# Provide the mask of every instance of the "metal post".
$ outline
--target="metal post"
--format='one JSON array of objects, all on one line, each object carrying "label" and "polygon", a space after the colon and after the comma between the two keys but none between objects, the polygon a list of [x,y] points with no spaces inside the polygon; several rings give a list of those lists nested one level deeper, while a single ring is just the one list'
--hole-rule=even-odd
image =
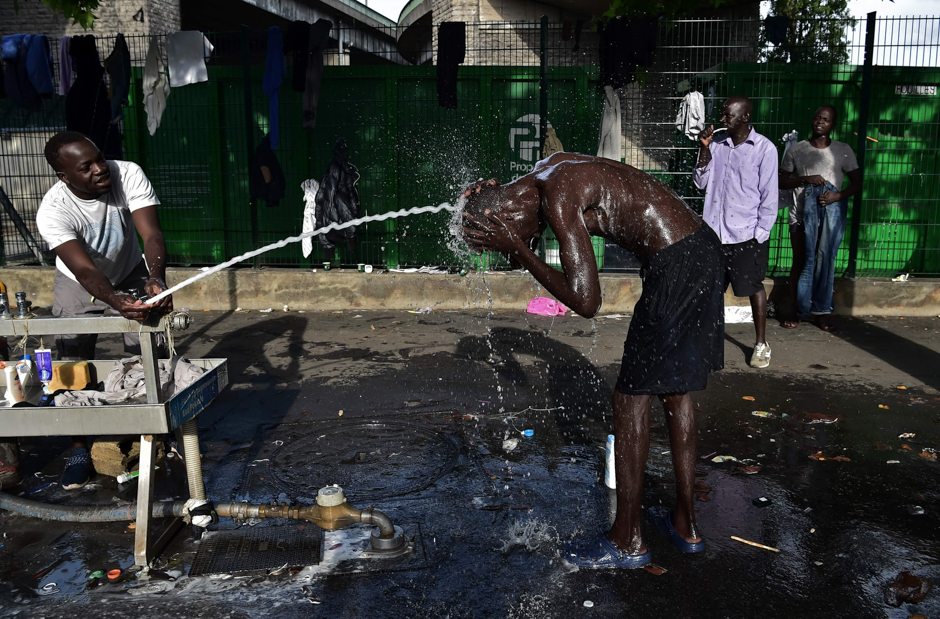
[{"label": "metal post", "polygon": [[[864,182],[867,142],[867,133],[870,104],[874,41],[876,25],[876,12],[869,12],[867,16],[864,64],[862,77],[860,111],[858,132],[857,159],[860,173]],[[863,196],[863,191],[859,191],[853,198],[852,211],[852,219],[847,277],[856,278]]]},{"label": "metal post", "polygon": [[[246,143],[246,150],[249,166],[254,157],[253,132],[254,121],[253,117],[251,88],[250,41],[250,33],[248,25],[241,25],[241,48],[243,75],[243,82],[245,117]],[[251,240],[253,249],[259,247],[258,214],[256,198],[250,197],[251,229]],[[253,269],[259,268],[259,256],[254,256],[253,261]]]},{"label": "metal post", "polygon": [[148,554],[150,549],[149,538],[153,497],[153,482],[152,469],[155,458],[155,445],[153,435],[140,435],[140,452],[138,466],[139,473],[138,477],[137,506],[135,537],[135,564],[142,568],[148,568],[150,558]]},{"label": "metal post", "polygon": [[541,159],[541,155],[544,150],[544,144],[547,136],[548,92],[548,77],[547,73],[548,59],[547,49],[548,37],[548,15],[542,15],[540,22],[540,97],[539,106],[540,132],[539,136],[540,140],[539,152],[536,158],[537,160]]}]

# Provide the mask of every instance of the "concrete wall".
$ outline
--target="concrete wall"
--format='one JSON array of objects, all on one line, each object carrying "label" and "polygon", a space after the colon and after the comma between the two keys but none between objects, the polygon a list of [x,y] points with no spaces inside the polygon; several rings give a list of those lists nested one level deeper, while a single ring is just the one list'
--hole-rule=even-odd
[{"label": "concrete wall", "polygon": [[94,30],[85,32],[80,25],[74,25],[60,14],[54,12],[38,0],[20,0],[19,11],[14,11],[13,3],[6,0],[0,3],[0,35],[20,33],[42,33],[56,39],[64,35],[75,35],[101,33],[146,34],[172,32],[180,29],[180,0],[118,0],[102,2],[95,12],[97,18],[94,23]]},{"label": "concrete wall", "polygon": [[[548,296],[530,275],[518,272],[460,275],[437,275],[393,273],[362,274],[348,269],[312,272],[292,269],[236,269],[218,273],[179,291],[174,297],[175,307],[194,310],[272,309],[281,312],[285,304],[292,310],[316,311],[361,309],[366,310],[431,308],[435,310],[523,310],[531,298],[540,294]],[[900,284],[884,279],[837,280],[835,295],[836,314],[848,315],[940,316],[940,279],[919,279]],[[12,299],[14,292],[25,291],[37,307],[51,306],[54,269],[38,267],[0,268],[0,277]],[[603,314],[618,313],[631,314],[641,291],[641,282],[636,275],[602,274]],[[178,283],[198,273],[197,269],[171,269],[168,274],[169,283]],[[747,305],[747,299],[738,299],[728,293],[726,305]],[[768,294],[773,292],[773,281],[764,280]]]}]

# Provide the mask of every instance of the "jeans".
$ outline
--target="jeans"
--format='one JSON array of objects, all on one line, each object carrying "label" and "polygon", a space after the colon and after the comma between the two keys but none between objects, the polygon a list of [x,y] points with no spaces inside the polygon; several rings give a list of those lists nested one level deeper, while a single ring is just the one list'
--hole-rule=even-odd
[{"label": "jeans", "polygon": [[846,226],[847,216],[847,200],[841,200],[824,207],[819,205],[818,197],[827,191],[838,191],[833,185],[828,182],[822,185],[807,187],[804,194],[803,224],[805,236],[805,263],[799,278],[797,288],[797,315],[804,320],[812,315],[830,314],[833,310],[833,289],[835,270],[834,264]]}]

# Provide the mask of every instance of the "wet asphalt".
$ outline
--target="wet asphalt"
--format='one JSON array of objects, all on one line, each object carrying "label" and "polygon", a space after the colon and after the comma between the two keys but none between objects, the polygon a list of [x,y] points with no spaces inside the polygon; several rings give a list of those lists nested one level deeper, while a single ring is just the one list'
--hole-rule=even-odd
[{"label": "wet asphalt", "polygon": [[[711,376],[707,391],[693,394],[699,423],[697,519],[708,549],[699,556],[682,555],[651,527],[643,529],[655,563],[666,572],[574,570],[561,560],[562,542],[604,533],[612,513],[611,494],[604,486],[604,442],[612,427],[610,404],[629,318],[536,317],[519,312],[440,312],[387,311],[232,313],[192,311],[197,323],[175,341],[182,355],[227,358],[231,385],[198,419],[208,494],[217,501],[312,501],[318,487],[339,482],[354,507],[376,506],[402,528],[415,550],[402,557],[385,559],[362,556],[370,528],[361,526],[324,535],[322,565],[241,576],[188,576],[198,545],[184,529],[158,561],[158,577],[144,583],[128,573],[120,583],[89,581],[90,572],[132,566],[133,533],[126,525],[48,523],[0,513],[0,616],[72,617],[77,612],[113,617],[165,616],[498,617],[809,617],[932,617],[940,615],[940,594],[933,588],[920,603],[885,604],[886,585],[904,571],[940,585],[940,464],[940,318],[839,318],[835,335],[804,324],[793,332],[768,324],[773,364],[763,371],[746,367],[754,332],[750,323],[726,326],[726,369]],[[20,490],[34,499],[69,504],[105,504],[134,500],[134,488],[100,475],[84,490],[68,494],[53,484],[67,454],[67,438],[23,439],[24,469],[31,475]],[[663,408],[654,403],[644,505],[671,505],[675,494]],[[157,498],[185,497],[183,468],[170,459],[157,471]],[[120,343],[102,337],[98,358],[120,358]],[[775,553],[732,540],[733,535],[778,549]],[[294,522],[264,521],[255,527],[302,527]],[[231,520],[222,520],[215,530],[236,530]]]}]

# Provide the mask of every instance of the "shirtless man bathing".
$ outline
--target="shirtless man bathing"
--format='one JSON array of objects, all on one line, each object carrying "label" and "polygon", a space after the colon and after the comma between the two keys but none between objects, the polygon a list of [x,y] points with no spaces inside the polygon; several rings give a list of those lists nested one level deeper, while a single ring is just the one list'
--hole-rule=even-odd
[{"label": "shirtless man bathing", "polygon": [[[704,390],[709,373],[723,368],[723,282],[721,246],[718,237],[669,187],[635,168],[611,160],[561,152],[538,163],[532,172],[504,186],[493,180],[473,184],[463,193],[464,239],[473,250],[502,252],[527,270],[560,301],[587,319],[596,315],[601,307],[601,288],[590,236],[601,236],[632,252],[642,263],[641,275],[643,286],[626,339],[621,370],[613,398],[618,512],[611,530],[595,539],[570,543],[563,554],[568,562],[584,568],[640,568],[652,560],[641,533],[643,477],[649,449],[649,413],[653,397],[660,397],[666,413],[677,485],[677,501],[674,509],[648,508],[646,518],[682,552],[693,553],[704,551],[704,543],[696,526],[693,501],[697,433],[690,391]],[[554,270],[532,251],[547,224],[558,238],[562,271]]]}]

